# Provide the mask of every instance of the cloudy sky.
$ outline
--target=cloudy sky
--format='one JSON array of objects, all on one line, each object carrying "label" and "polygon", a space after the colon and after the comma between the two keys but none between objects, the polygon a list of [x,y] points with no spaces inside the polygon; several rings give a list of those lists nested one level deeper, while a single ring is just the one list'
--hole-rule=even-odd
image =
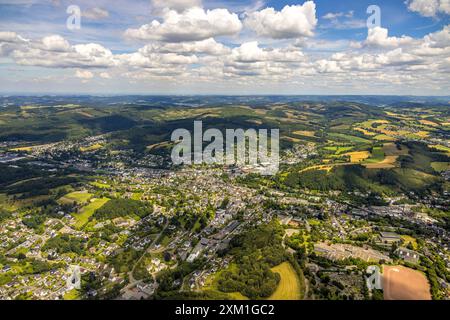
[{"label": "cloudy sky", "polygon": [[[450,0],[316,0],[312,1],[216,0],[69,0],[0,0],[0,92],[6,93],[179,94],[385,94],[450,95]],[[367,12],[370,5],[377,5],[380,9],[380,25],[376,26],[377,19]]]}]

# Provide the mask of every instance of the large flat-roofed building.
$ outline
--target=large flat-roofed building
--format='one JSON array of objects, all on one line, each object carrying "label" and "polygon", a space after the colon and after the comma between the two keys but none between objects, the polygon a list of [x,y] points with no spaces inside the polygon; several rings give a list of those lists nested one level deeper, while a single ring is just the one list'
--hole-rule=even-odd
[{"label": "large flat-roofed building", "polygon": [[401,240],[400,236],[397,234],[393,232],[380,232],[379,239],[380,242],[384,244],[388,244],[399,243]]},{"label": "large flat-roofed building", "polygon": [[419,260],[420,257],[418,252],[402,247],[399,247],[395,252],[400,258],[407,262],[416,264],[420,261]]}]

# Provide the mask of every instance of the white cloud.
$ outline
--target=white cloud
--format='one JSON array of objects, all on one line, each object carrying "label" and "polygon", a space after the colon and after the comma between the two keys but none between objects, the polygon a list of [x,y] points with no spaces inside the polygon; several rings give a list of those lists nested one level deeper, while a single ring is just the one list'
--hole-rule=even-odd
[{"label": "white cloud", "polygon": [[202,5],[202,1],[200,0],[151,0],[152,7],[158,11],[163,11],[166,9],[172,9],[178,12],[181,12],[187,9],[194,7],[201,7]]},{"label": "white cloud", "polygon": [[6,56],[10,55],[12,51],[19,46],[27,44],[29,40],[23,38],[19,35],[17,33],[8,31],[0,31],[0,57]]},{"label": "white cloud", "polygon": [[82,12],[82,17],[92,20],[100,20],[109,17],[109,12],[106,10],[101,8],[95,7],[94,8],[90,8]]},{"label": "white cloud", "polygon": [[268,8],[258,11],[249,14],[245,21],[245,25],[256,32],[259,36],[277,39],[284,39],[305,37],[309,37],[313,36],[313,31],[317,24],[316,11],[316,7],[314,1],[308,1],[301,5],[285,6],[281,11],[277,11],[273,8]]},{"label": "white cloud", "polygon": [[316,67],[320,73],[337,73],[342,72],[342,70],[336,61],[328,60],[320,60],[316,62]]},{"label": "white cloud", "polygon": [[341,17],[352,18],[353,18],[354,14],[354,11],[350,11],[346,13],[345,12],[341,12],[333,13],[332,12],[328,13],[322,17],[323,19],[330,20],[334,20]]},{"label": "white cloud", "polygon": [[377,27],[368,29],[368,35],[364,45],[375,47],[382,47],[386,48],[393,47],[397,47],[401,45],[407,45],[412,43],[414,39],[410,37],[406,36],[398,37],[388,37],[388,29],[380,27]]},{"label": "white cloud", "polygon": [[141,40],[155,40],[169,42],[199,41],[218,36],[234,35],[240,32],[242,28],[242,24],[236,14],[230,12],[226,9],[205,10],[199,7],[195,7],[186,10],[181,13],[174,10],[166,11],[163,17],[163,22],[154,19],[150,24],[143,25],[138,29],[128,29],[125,34],[128,37]]},{"label": "white cloud", "polygon": [[401,47],[383,54],[376,55],[375,62],[381,65],[390,66],[399,66],[403,65],[420,64],[424,61],[422,59],[409,53],[405,53]]},{"label": "white cloud", "polygon": [[297,62],[304,61],[305,57],[303,53],[296,48],[272,49],[264,49],[260,48],[258,42],[255,41],[242,44],[241,46],[232,50],[231,56],[232,60],[240,62],[258,62],[262,61],[285,62]]},{"label": "white cloud", "polygon": [[95,75],[91,72],[87,70],[76,70],[75,76],[78,78],[86,80],[92,79],[94,76]]},{"label": "white cloud", "polygon": [[230,52],[230,49],[222,44],[217,42],[212,38],[200,41],[187,42],[175,43],[156,43],[152,45],[155,51],[163,53],[167,53],[192,54],[206,54],[216,56],[220,55],[224,55]]},{"label": "white cloud", "polygon": [[[348,40],[327,40],[313,37],[307,41],[302,37],[287,41],[244,41],[239,47],[228,47],[218,40],[211,37],[205,39],[179,42],[151,41],[141,48],[128,54],[114,54],[102,45],[92,43],[72,45],[61,36],[53,35],[40,39],[28,40],[13,32],[0,32],[0,55],[7,57],[18,65],[54,68],[74,68],[65,72],[68,79],[81,78],[77,82],[102,85],[117,85],[122,88],[148,84],[152,88],[159,85],[163,93],[165,85],[171,85],[176,92],[185,85],[199,86],[202,90],[210,85],[227,89],[234,86],[239,90],[250,90],[259,87],[268,92],[281,88],[307,85],[314,89],[320,87],[327,91],[337,87],[354,89],[364,85],[387,87],[389,92],[396,93],[395,89],[404,87],[433,89],[437,84],[442,88],[448,88],[450,69],[450,25],[423,38],[399,37],[389,36],[388,30],[381,28],[371,30],[365,42],[352,43]],[[45,83],[58,82],[62,73],[56,72]],[[181,15],[185,15],[191,9],[186,9]]]},{"label": "white cloud", "polygon": [[38,66],[54,68],[106,68],[115,65],[114,56],[110,50],[98,44],[92,43],[88,44],[70,45],[69,42],[59,35],[48,36],[36,41],[23,39],[21,36],[10,32],[2,32],[0,35],[0,55],[11,57],[17,64],[22,65]]},{"label": "white cloud", "polygon": [[423,16],[428,17],[435,17],[439,13],[450,14],[450,0],[407,0],[406,3],[410,11],[416,12]]},{"label": "white cloud", "polygon": [[48,51],[52,51],[63,52],[70,50],[70,46],[69,42],[62,37],[58,35],[53,35],[51,36],[47,36],[42,39],[43,49]]},{"label": "white cloud", "polygon": [[112,78],[110,74],[106,72],[103,72],[99,74],[100,77],[104,79],[110,79]]},{"label": "white cloud", "polygon": [[27,40],[21,37],[21,36],[14,32],[6,31],[0,31],[0,42],[16,43],[21,42],[25,42],[29,40]]},{"label": "white cloud", "polygon": [[124,54],[119,56],[119,59],[122,65],[132,67],[144,68],[153,69],[163,69],[167,67],[172,67],[175,65],[186,65],[193,64],[198,62],[198,57],[195,55],[183,55],[171,52],[167,53],[162,53],[158,52],[158,47],[147,45],[140,49],[136,52],[131,54]]},{"label": "white cloud", "polygon": [[440,48],[449,47],[450,45],[450,25],[447,25],[440,31],[435,32],[425,36],[425,41],[432,47]]},{"label": "white cloud", "polygon": [[306,63],[306,57],[297,47],[277,48],[261,48],[257,41],[243,43],[241,46],[233,49],[230,55],[225,57],[223,63],[223,73],[225,77],[256,77],[271,78],[273,82],[282,79],[286,79],[292,76],[296,70]]}]

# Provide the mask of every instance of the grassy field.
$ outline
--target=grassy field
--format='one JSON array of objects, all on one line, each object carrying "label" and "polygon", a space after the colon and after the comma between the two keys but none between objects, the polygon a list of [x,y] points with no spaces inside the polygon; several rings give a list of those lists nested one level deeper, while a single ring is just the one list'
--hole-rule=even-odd
[{"label": "grassy field", "polygon": [[328,133],[328,136],[332,138],[335,138],[341,140],[345,140],[354,143],[370,143],[370,140],[365,139],[355,136],[339,133]]},{"label": "grassy field", "polygon": [[448,170],[450,170],[450,163],[448,162],[432,162],[431,164],[432,168],[438,172],[442,172]]},{"label": "grassy field", "polygon": [[401,238],[404,242],[404,245],[407,246],[409,244],[411,244],[414,250],[417,250],[418,246],[416,239],[410,236],[406,235],[402,235]]},{"label": "grassy field", "polygon": [[82,204],[88,202],[91,198],[92,196],[93,195],[87,192],[77,191],[78,192],[73,192],[66,195],[58,200],[59,203],[63,204],[77,202],[75,203]]},{"label": "grassy field", "polygon": [[380,119],[378,120],[369,120],[362,123],[361,122],[361,127],[362,127],[366,128],[371,129],[375,127],[374,125],[387,124],[390,122],[386,120],[382,120]]},{"label": "grassy field", "polygon": [[382,147],[373,147],[371,151],[371,156],[365,161],[366,165],[368,163],[378,163],[382,162],[385,158],[385,154]]},{"label": "grassy field", "polygon": [[379,134],[374,137],[375,140],[382,141],[396,141],[397,139],[393,137],[389,136],[385,134]]},{"label": "grassy field", "polygon": [[17,206],[10,200],[6,194],[0,194],[0,209],[3,209],[7,211],[13,211],[17,209]]},{"label": "grassy field", "polygon": [[136,200],[141,200],[143,193],[141,192],[136,192],[138,193],[133,193],[133,194],[131,198],[131,199]]},{"label": "grassy field", "polygon": [[109,189],[111,186],[108,184],[99,182],[95,181],[97,182],[92,182],[90,183],[91,185],[101,189]]},{"label": "grassy field", "polygon": [[329,147],[325,147],[324,150],[331,151],[335,152],[336,155],[343,154],[341,153],[347,152],[353,149],[353,147],[335,146],[327,146]]},{"label": "grassy field", "polygon": [[408,150],[406,146],[402,146],[400,150],[395,143],[386,143],[381,147],[374,147],[372,150],[372,156],[365,161],[365,167],[369,169],[385,169],[394,168],[397,160],[400,155],[408,155]]},{"label": "grassy field", "polygon": [[80,295],[78,291],[76,289],[72,289],[74,290],[69,291],[64,294],[64,300],[76,300],[80,299]]},{"label": "grassy field", "polygon": [[301,289],[300,280],[296,272],[292,266],[289,262],[285,262],[271,269],[274,272],[278,273],[281,278],[280,282],[277,288],[273,294],[267,300],[301,300]]},{"label": "grassy field", "polygon": [[76,220],[75,227],[79,229],[80,228],[84,226],[88,221],[90,217],[94,214],[94,212],[108,202],[110,199],[106,198],[102,198],[100,199],[95,199],[91,200],[91,203],[81,209],[79,213],[74,213],[73,216],[74,216]]}]

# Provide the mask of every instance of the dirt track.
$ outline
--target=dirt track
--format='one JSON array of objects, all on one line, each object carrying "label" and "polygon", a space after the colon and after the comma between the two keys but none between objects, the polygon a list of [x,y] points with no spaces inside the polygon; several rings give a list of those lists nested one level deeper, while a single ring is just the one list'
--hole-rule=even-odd
[{"label": "dirt track", "polygon": [[431,300],[430,287],[427,278],[421,272],[401,266],[383,266],[383,278],[384,300]]}]

